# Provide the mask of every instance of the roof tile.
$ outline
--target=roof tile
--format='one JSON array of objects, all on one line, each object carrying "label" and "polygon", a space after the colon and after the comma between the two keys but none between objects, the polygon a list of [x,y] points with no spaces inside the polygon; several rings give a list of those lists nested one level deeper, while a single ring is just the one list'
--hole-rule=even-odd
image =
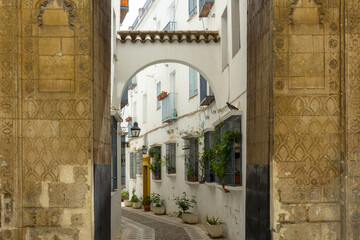
[{"label": "roof tile", "polygon": [[214,42],[220,42],[220,36],[218,31],[118,31],[117,38],[123,43],[130,42],[135,43],[138,41],[144,43],[148,41],[152,43],[158,41],[162,43],[166,41],[171,43],[176,41],[180,43],[184,41],[190,43],[194,42],[199,43],[203,40],[205,43]]}]

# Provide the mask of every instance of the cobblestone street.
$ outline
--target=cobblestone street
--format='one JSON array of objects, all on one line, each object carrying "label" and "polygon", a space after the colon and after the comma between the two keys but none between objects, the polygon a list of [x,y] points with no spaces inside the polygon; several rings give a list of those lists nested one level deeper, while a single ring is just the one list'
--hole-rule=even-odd
[{"label": "cobblestone street", "polygon": [[[158,240],[198,240],[211,239],[207,234],[203,224],[190,225],[182,223],[181,220],[176,218],[165,215],[156,215],[152,212],[145,212],[141,209],[136,209],[122,207],[122,217],[121,230],[116,234],[115,240],[155,239]],[[224,237],[219,239],[225,239]]]}]

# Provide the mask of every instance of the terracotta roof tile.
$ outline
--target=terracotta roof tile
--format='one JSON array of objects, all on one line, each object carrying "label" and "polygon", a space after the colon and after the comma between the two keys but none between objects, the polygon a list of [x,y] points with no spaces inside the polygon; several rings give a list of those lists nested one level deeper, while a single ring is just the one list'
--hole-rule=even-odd
[{"label": "terracotta roof tile", "polygon": [[166,41],[171,43],[176,41],[180,43],[184,41],[190,43],[194,42],[199,43],[203,40],[205,43],[214,42],[220,42],[220,36],[218,31],[118,31],[117,37],[122,43],[126,43],[128,41],[134,43],[139,41],[143,43],[148,41],[153,43],[157,41],[162,43]]}]

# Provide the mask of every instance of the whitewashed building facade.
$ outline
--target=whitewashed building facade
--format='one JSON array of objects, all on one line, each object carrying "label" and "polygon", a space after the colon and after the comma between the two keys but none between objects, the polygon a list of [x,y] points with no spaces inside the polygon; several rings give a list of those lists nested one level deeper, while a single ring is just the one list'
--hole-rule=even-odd
[{"label": "whitewashed building facade", "polygon": [[[142,174],[140,149],[145,145],[159,151],[163,164],[151,173],[151,192],[159,193],[166,201],[166,212],[171,213],[177,210],[173,198],[185,192],[190,196],[194,196],[197,202],[196,207],[192,211],[199,213],[201,220],[207,215],[218,217],[224,222],[224,229],[229,239],[245,239],[245,231],[246,129],[246,66],[247,0],[187,0],[148,0],[143,8],[139,10],[139,16],[133,24],[133,30],[168,30],[172,31],[191,30],[218,30],[221,35],[221,49],[218,55],[222,67],[218,69],[222,88],[211,88],[215,84],[205,79],[197,70],[196,66],[188,67],[185,62],[179,63],[164,61],[140,70],[134,78],[130,79],[120,105],[123,116],[129,122],[122,122],[122,128],[130,127],[136,121],[141,129],[140,137],[136,138],[129,136],[122,140],[128,142],[123,156],[126,160],[126,188],[131,191],[134,186],[138,195],[142,195]],[[200,165],[202,152],[213,143],[213,135],[218,135],[227,130],[233,130],[242,134],[232,150],[231,160],[227,167],[225,179],[225,188],[231,192],[226,193],[221,185],[221,180],[213,173],[208,164],[204,167]],[[214,3],[209,11],[204,11],[203,7],[208,2]],[[159,102],[158,97],[163,90],[168,95]],[[204,59],[209,68],[213,68],[212,59]],[[226,103],[228,102],[239,110],[230,110]]]}]

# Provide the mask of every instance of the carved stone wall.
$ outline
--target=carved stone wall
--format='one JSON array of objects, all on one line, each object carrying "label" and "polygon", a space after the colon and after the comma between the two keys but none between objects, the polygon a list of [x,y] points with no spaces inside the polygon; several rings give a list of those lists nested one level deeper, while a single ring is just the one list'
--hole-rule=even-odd
[{"label": "carved stone wall", "polygon": [[360,239],[360,2],[356,0],[347,0],[345,7],[345,22],[346,26],[345,33],[345,48],[346,52],[345,61],[345,85],[346,107],[345,115],[346,147],[345,145],[346,153],[346,186],[343,187],[346,189],[346,220],[346,239],[352,240]]},{"label": "carved stone wall", "polygon": [[34,0],[32,1],[21,1],[21,58],[22,62],[21,77],[21,113],[22,139],[21,143],[22,153],[22,213],[23,239],[92,239],[91,183],[92,167],[92,63],[91,1],[87,0]]},{"label": "carved stone wall", "polygon": [[19,227],[19,223],[21,215],[18,210],[21,205],[21,191],[20,186],[21,173],[18,169],[20,162],[20,141],[19,134],[21,126],[17,120],[19,117],[19,99],[17,93],[18,81],[17,77],[18,67],[17,55],[19,51],[17,43],[18,39],[17,27],[19,23],[18,18],[18,9],[15,1],[1,1],[0,4],[0,93],[0,239],[19,239],[21,231]]},{"label": "carved stone wall", "polygon": [[[93,48],[94,42],[92,22],[101,18],[107,11],[93,12],[93,0],[19,0],[17,1],[0,1],[0,176],[0,239],[94,239],[93,198],[92,194],[94,145],[94,125],[100,123],[94,120],[94,103],[98,103],[97,109],[106,109],[108,100],[107,94],[96,95],[93,90],[94,82],[108,84],[106,77],[110,73],[107,68],[96,76],[93,70]],[[109,47],[105,43],[110,40],[110,34],[101,33],[104,40],[96,44],[100,53]],[[110,131],[105,126],[97,133],[105,139],[109,138]],[[96,57],[103,62],[110,62],[110,54],[100,54]],[[98,22],[98,29],[107,29],[111,24],[107,21]],[[107,109],[102,116],[110,115]]]},{"label": "carved stone wall", "polygon": [[272,230],[274,239],[342,239],[341,235],[342,165],[342,154],[341,77],[341,0],[286,0],[274,1],[273,12],[274,18],[273,57],[274,126],[273,130],[274,152],[272,175],[273,192],[272,205]]}]

